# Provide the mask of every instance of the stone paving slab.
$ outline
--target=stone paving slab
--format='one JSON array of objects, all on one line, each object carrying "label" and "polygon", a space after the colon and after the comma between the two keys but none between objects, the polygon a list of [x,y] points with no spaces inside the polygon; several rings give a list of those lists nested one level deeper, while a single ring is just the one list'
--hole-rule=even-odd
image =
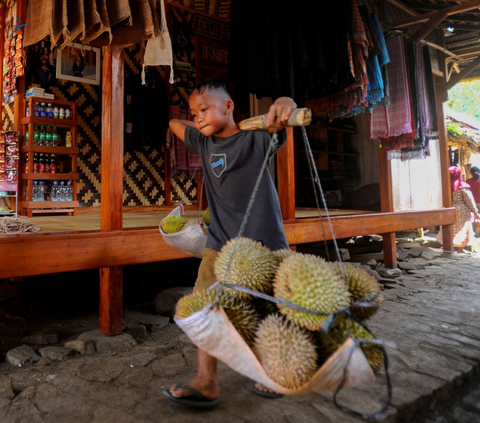
[{"label": "stone paving slab", "polygon": [[[0,422],[87,423],[169,423],[236,422],[347,423],[361,422],[361,418],[349,415],[335,407],[331,391],[273,400],[264,399],[252,394],[252,382],[220,363],[219,368],[221,392],[220,404],[215,410],[198,410],[173,404],[161,395],[162,389],[176,382],[185,382],[196,373],[196,349],[174,324],[159,331],[160,337],[116,351],[102,351],[89,355],[77,355],[65,361],[46,365],[25,364],[23,368],[1,369],[0,374]],[[381,421],[390,423],[414,421],[416,414],[450,398],[454,392],[478,376],[480,359],[480,258],[461,254],[435,258],[428,267],[399,277],[384,290],[385,302],[368,325],[378,338],[396,342],[397,349],[388,348],[393,389],[392,405]],[[383,368],[378,374],[376,380],[358,388],[342,390],[338,398],[340,404],[367,414],[380,410],[386,398],[386,377]],[[475,408],[480,407],[473,394],[465,399]]]}]

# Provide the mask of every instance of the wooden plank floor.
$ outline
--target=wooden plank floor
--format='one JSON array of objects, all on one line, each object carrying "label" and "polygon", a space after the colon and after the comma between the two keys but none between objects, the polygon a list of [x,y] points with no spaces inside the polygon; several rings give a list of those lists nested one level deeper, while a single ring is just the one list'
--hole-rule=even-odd
[{"label": "wooden plank floor", "polygon": [[[84,231],[96,231],[100,230],[100,213],[80,213],[75,216],[60,215],[50,216],[35,216],[31,218],[23,217],[32,222],[41,229],[36,234],[75,232]],[[161,221],[170,211],[143,212],[124,212],[123,217],[123,228],[135,228],[158,227]],[[330,216],[345,216],[373,213],[368,211],[331,209],[329,212]],[[310,208],[312,209],[296,209],[296,219],[318,217],[318,209]],[[185,213],[185,217],[190,220],[200,219],[203,212],[188,210]],[[322,216],[326,215],[325,211],[322,211]]]}]

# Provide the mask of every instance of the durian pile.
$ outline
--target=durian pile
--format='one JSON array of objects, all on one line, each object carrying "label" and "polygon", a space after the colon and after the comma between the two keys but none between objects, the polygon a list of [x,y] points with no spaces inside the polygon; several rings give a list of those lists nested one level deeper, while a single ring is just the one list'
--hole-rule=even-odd
[{"label": "durian pile", "polygon": [[[359,323],[374,316],[384,298],[375,278],[362,269],[344,262],[345,280],[339,263],[330,263],[319,257],[287,250],[271,251],[260,243],[247,238],[234,238],[222,248],[215,263],[216,279],[226,284],[234,284],[296,304],[304,309],[327,314],[337,313],[350,307],[352,319],[343,314],[338,316],[327,335],[320,330],[327,316],[311,314],[258,298],[253,295],[227,287],[223,288],[220,304],[236,329],[257,356],[268,376],[274,381],[285,388],[296,389],[308,382],[321,366],[345,341],[350,334],[355,339],[369,339],[374,337]],[[176,317],[183,318],[215,303],[218,298],[218,291],[207,291],[188,295],[178,302]],[[362,343],[360,346],[373,370],[377,370],[383,365],[383,352],[377,344]],[[372,307],[350,306],[355,302],[372,294],[377,294]]]},{"label": "durian pile", "polygon": [[165,234],[171,234],[179,232],[189,226],[193,224],[200,223],[205,232],[208,233],[208,226],[210,223],[210,215],[208,207],[203,214],[202,219],[199,221],[193,220],[189,221],[181,216],[172,215],[168,216],[162,221],[161,226],[162,229]]}]

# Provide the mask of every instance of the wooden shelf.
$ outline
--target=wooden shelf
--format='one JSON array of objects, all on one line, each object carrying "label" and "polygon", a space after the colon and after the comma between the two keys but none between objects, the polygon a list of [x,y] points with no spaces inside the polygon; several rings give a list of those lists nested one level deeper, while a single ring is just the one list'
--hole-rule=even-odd
[{"label": "wooden shelf", "polygon": [[79,201],[20,201],[19,204],[20,207],[31,208],[54,209],[61,208],[62,211],[66,208],[72,209],[71,208],[79,207]]},{"label": "wooden shelf", "polygon": [[68,127],[66,128],[77,126],[77,119],[60,119],[48,118],[34,117],[30,116],[22,118],[22,125],[29,125],[29,124],[49,126],[64,127]]},{"label": "wooden shelf", "polygon": [[79,178],[78,173],[21,173],[21,179],[26,180],[78,180]]},{"label": "wooden shelf", "polygon": [[47,153],[61,155],[74,155],[79,154],[79,147],[73,147],[45,146],[31,145],[26,146],[21,146],[21,152],[24,153],[32,152],[37,153]]}]

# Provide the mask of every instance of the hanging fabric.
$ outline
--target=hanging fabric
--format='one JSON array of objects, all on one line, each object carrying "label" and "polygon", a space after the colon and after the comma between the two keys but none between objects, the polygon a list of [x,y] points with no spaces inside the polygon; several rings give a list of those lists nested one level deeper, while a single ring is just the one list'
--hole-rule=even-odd
[{"label": "hanging fabric", "polygon": [[24,41],[24,46],[33,45],[49,36],[53,45],[56,45],[61,36],[68,37],[68,31],[67,0],[30,0],[28,4],[27,11],[26,27]]},{"label": "hanging fabric", "polygon": [[75,41],[78,39],[83,39],[85,36],[86,27],[85,24],[85,11],[84,0],[73,0],[68,2],[67,17],[67,25],[68,35],[64,37],[63,42],[59,45],[60,49],[62,49],[70,43]]}]

